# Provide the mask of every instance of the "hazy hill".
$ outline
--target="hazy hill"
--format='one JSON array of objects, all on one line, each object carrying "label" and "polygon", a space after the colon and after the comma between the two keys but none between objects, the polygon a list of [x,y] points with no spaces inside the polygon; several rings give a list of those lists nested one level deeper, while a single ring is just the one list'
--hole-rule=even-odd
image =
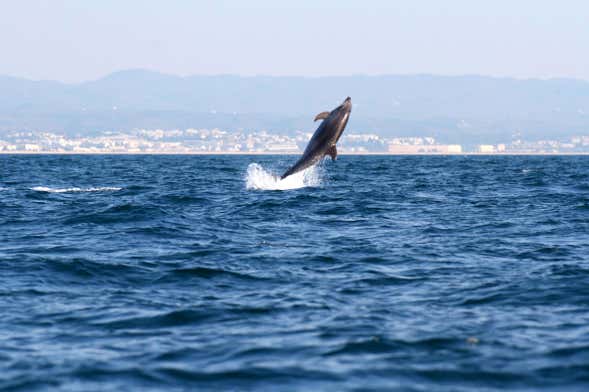
[{"label": "hazy hill", "polygon": [[372,132],[388,136],[432,135],[443,141],[467,143],[481,141],[492,142],[509,139],[518,131],[527,139],[589,133],[589,82],[564,79],[540,80],[523,80],[474,76],[456,76],[411,75],[324,77],[317,78],[289,77],[190,76],[181,77],[142,70],[128,70],[114,73],[98,80],[76,84],[67,84],[50,81],[36,81],[0,76],[0,132],[23,129],[60,131],[75,134],[93,133],[108,130],[126,130],[134,128],[217,127],[228,129],[263,129],[283,133],[314,129],[312,119],[317,112],[331,109],[349,95],[353,98],[354,108],[348,132]]}]

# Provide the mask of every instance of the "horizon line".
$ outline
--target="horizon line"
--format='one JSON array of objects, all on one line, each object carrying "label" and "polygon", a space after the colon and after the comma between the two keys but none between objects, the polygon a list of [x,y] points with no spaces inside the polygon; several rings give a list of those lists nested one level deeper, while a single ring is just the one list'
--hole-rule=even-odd
[{"label": "horizon line", "polygon": [[[140,156],[147,155],[176,155],[180,156],[191,155],[210,155],[215,156],[230,155],[253,156],[300,156],[302,153],[288,152],[270,152],[218,151],[201,151],[179,152],[170,151],[148,152],[83,152],[49,151],[12,151],[8,152],[0,151],[0,156],[15,155],[120,155],[136,155]],[[589,152],[487,152],[476,152],[475,151],[458,153],[438,152],[402,153],[380,152],[340,152],[337,156],[589,156]]]}]

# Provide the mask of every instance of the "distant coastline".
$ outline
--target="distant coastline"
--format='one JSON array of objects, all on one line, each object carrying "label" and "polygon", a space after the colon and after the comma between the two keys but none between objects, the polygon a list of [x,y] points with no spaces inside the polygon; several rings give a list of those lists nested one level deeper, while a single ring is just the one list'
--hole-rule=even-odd
[{"label": "distant coastline", "polygon": [[[270,133],[266,131],[256,131],[230,132],[218,129],[199,129],[189,128],[184,130],[140,129],[127,132],[117,132],[107,131],[91,136],[70,136],[51,132],[35,131],[12,131],[0,136],[0,153],[97,154],[165,154],[216,155],[220,154],[267,155],[300,155],[312,136],[311,132],[296,131],[294,136]],[[573,155],[589,153],[589,135],[571,136],[555,140],[531,140],[513,139],[502,143],[470,144],[465,145],[437,140],[431,136],[385,138],[373,133],[350,133],[344,134],[338,145],[338,154],[365,155],[551,155]]]},{"label": "distant coastline", "polygon": [[[202,152],[198,151],[194,152],[164,152],[166,151],[158,152],[53,152],[49,151],[45,152],[41,151],[12,151],[8,152],[0,152],[0,156],[19,155],[197,155],[216,156],[233,155],[237,156],[241,155],[246,156],[298,156],[302,153],[292,153],[288,152],[284,153],[268,152]],[[403,153],[377,152],[344,152],[337,154],[340,156],[584,156],[589,155],[589,152],[512,152],[490,153],[471,152],[453,153],[437,153],[433,152],[417,153]]]}]

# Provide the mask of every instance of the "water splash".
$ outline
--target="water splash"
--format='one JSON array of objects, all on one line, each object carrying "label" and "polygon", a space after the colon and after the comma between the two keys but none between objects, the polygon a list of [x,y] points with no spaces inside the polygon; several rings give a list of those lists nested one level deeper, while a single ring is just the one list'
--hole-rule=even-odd
[{"label": "water splash", "polygon": [[77,187],[65,188],[61,188],[39,187],[34,187],[29,189],[40,192],[57,193],[80,192],[95,192],[114,191],[118,191],[123,188],[117,187],[97,187],[81,188]]},{"label": "water splash", "polygon": [[282,180],[277,176],[267,171],[260,165],[256,163],[252,163],[248,167],[245,179],[247,189],[258,190],[289,190],[307,187],[315,187],[321,185],[321,169],[316,165],[287,177]]}]

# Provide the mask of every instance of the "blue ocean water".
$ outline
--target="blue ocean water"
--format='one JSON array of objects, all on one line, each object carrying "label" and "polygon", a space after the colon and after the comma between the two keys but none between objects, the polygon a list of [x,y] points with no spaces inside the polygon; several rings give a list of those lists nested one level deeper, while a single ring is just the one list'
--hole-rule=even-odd
[{"label": "blue ocean water", "polygon": [[589,157],[473,156],[344,156],[281,184],[268,173],[280,173],[297,158],[286,156],[18,156],[0,155],[0,390],[268,390],[539,391],[588,390],[589,377]]}]

